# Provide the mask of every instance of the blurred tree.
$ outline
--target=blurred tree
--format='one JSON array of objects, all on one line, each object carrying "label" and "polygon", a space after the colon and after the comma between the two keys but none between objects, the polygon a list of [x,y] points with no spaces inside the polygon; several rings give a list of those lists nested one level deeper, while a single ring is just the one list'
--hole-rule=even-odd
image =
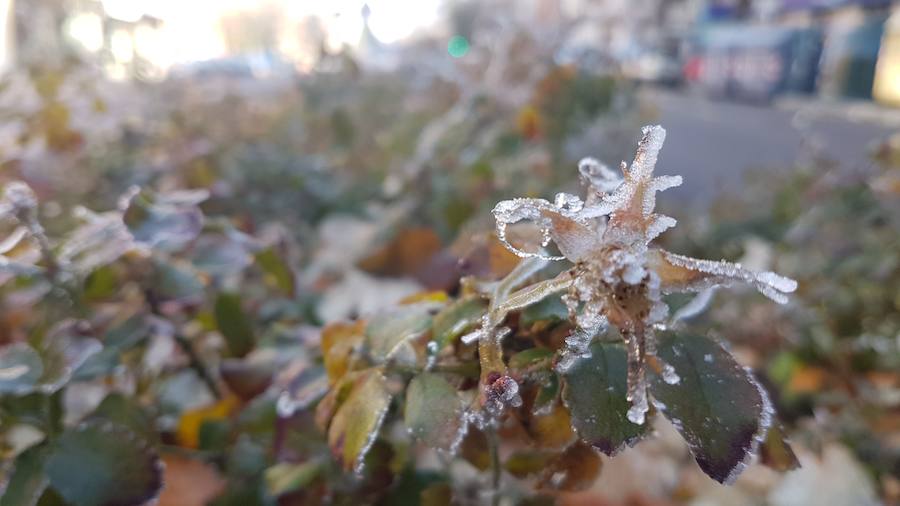
[{"label": "blurred tree", "polygon": [[281,21],[285,16],[281,6],[273,3],[266,3],[255,10],[239,12],[225,16],[221,19],[222,32],[229,52],[233,54],[264,53],[274,52],[278,46],[278,37]]},{"label": "blurred tree", "polygon": [[10,0],[14,19],[13,23],[14,59],[15,63],[30,62],[39,62],[43,65],[51,66],[62,61],[68,52],[62,37],[67,0],[33,0],[21,1]]}]

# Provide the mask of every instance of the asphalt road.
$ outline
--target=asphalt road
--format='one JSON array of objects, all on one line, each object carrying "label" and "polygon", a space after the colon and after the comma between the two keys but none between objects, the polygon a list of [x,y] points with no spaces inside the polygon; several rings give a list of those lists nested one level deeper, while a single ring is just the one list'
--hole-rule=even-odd
[{"label": "asphalt road", "polygon": [[[667,128],[667,139],[657,166],[657,174],[681,174],[685,179],[684,185],[667,193],[667,197],[679,198],[698,204],[708,203],[708,196],[723,188],[733,190],[739,188],[744,172],[757,168],[770,168],[776,170],[791,170],[798,161],[810,159],[810,146],[814,146],[822,154],[838,162],[842,170],[871,170],[873,166],[868,153],[873,142],[900,131],[900,111],[883,109],[869,103],[857,107],[814,101],[785,101],[772,105],[754,105],[711,100],[698,96],[671,90],[646,89],[641,92],[642,105],[649,110],[655,121]],[[869,114],[859,114],[859,107],[864,108]]]}]

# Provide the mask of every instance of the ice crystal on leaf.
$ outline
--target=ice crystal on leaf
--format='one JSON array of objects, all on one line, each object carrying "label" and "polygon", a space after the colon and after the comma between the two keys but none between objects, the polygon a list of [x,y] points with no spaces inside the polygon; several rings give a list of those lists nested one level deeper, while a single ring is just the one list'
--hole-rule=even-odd
[{"label": "ice crystal on leaf", "polygon": [[[665,327],[669,311],[661,295],[676,292],[703,292],[713,287],[740,282],[749,283],[764,295],[778,303],[787,303],[786,294],[796,290],[796,281],[771,272],[752,272],[735,263],[690,258],[650,246],[653,240],[676,223],[674,218],[655,213],[656,193],[682,184],[681,176],[654,176],[655,165],[665,139],[665,130],[659,126],[643,127],[635,157],[630,166],[622,162],[622,180],[596,160],[588,158],[579,163],[580,180],[588,187],[585,200],[570,194],[558,194],[553,202],[536,198],[520,198],[499,202],[493,210],[499,239],[515,254],[544,260],[569,260],[574,266],[555,278],[524,289],[516,294],[504,293],[504,298],[485,318],[483,327],[467,339],[497,339],[498,328],[507,311],[533,303],[553,292],[565,292],[563,299],[576,326],[558,357],[557,368],[563,373],[581,358],[590,356],[589,346],[593,338],[609,324],[617,328],[627,343],[629,420],[643,425],[648,407],[646,369],[648,365],[669,384],[679,383],[675,369],[656,356],[656,329]],[[525,251],[507,241],[506,227],[522,221],[531,221],[539,227],[545,239],[544,247],[552,241],[560,252],[560,256],[549,256],[542,251],[534,252]]]}]

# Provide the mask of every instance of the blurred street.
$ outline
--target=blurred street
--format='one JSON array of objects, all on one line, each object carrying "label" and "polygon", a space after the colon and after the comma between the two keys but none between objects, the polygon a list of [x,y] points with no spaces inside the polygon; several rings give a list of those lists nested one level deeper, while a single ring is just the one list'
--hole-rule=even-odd
[{"label": "blurred street", "polygon": [[821,155],[838,162],[843,170],[861,170],[871,167],[869,151],[872,143],[897,131],[900,112],[883,109],[869,115],[850,104],[816,101],[783,100],[770,105],[753,105],[715,100],[678,90],[647,88],[641,94],[642,103],[655,115],[653,121],[665,126],[668,132],[666,150],[661,154],[660,169],[665,174],[682,174],[691,184],[671,191],[669,195],[701,203],[718,188],[736,189],[745,171],[757,168],[789,170],[796,161],[809,156],[811,148],[817,149]]}]

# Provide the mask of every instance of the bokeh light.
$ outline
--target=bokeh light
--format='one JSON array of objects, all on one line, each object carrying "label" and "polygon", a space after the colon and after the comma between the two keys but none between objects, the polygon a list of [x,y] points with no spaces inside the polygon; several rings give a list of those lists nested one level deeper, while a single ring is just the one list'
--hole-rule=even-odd
[{"label": "bokeh light", "polygon": [[470,46],[469,41],[464,37],[460,35],[452,36],[448,43],[448,52],[452,57],[457,58],[463,57],[468,53]]}]

